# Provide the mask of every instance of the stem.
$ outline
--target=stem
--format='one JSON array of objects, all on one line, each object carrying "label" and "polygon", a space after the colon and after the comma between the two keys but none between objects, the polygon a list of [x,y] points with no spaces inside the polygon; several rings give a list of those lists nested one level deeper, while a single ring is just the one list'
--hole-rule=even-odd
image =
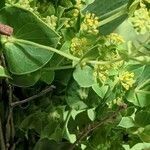
[{"label": "stem", "polygon": [[108,16],[112,16],[117,13],[124,10],[124,9],[127,10],[127,4],[126,4],[122,5],[122,6],[115,9],[111,11],[100,16],[101,20],[106,20],[104,19],[102,18],[108,18]]},{"label": "stem", "polygon": [[[23,39],[18,39],[12,38],[14,39],[10,39],[14,41],[13,42],[17,42],[17,44],[20,43],[34,46],[39,47],[39,48],[54,52],[62,56],[75,61],[79,61],[80,59],[76,57],[74,57],[74,56],[63,52],[57,49],[47,46],[32,42],[33,41],[21,40]],[[11,42],[13,41],[9,41]]]},{"label": "stem", "polygon": [[42,96],[52,91],[55,87],[53,86],[48,87],[47,89],[43,90],[39,93],[28,98],[20,101],[11,103],[11,107],[14,107],[22,104],[30,101]]},{"label": "stem", "polygon": [[101,26],[102,26],[118,18],[126,13],[126,9],[122,9],[124,10],[117,12],[119,13],[114,13],[116,14],[112,15],[109,17],[101,21],[100,27]]},{"label": "stem", "polygon": [[81,135],[79,137],[68,150],[73,150],[76,146],[76,144],[80,143],[86,136],[94,130],[95,130],[100,127],[100,126],[113,120],[117,117],[118,113],[127,108],[128,107],[124,104],[121,106],[120,107],[116,112],[114,112],[110,115],[106,117],[100,121],[89,125],[86,127],[85,128],[79,135]]},{"label": "stem", "polygon": [[9,83],[8,85],[9,89],[9,97],[8,101],[9,99],[8,103],[9,101],[8,106],[8,114],[6,126],[6,136],[5,134],[6,142],[6,149],[12,148],[11,147],[10,143],[11,144],[13,144],[14,141],[13,141],[15,134],[15,130],[13,120],[13,110],[10,106],[10,105],[12,102],[13,96],[13,92],[12,87]]},{"label": "stem", "polygon": [[[5,80],[6,87],[7,85],[6,92],[8,87],[8,100],[6,104],[7,109],[5,113],[6,115],[6,121],[5,134],[5,138],[6,150],[10,149],[11,147],[11,145],[13,145],[15,133],[15,130],[13,120],[13,110],[10,106],[11,102],[12,104],[13,98],[13,91],[12,86],[9,82],[7,78]],[[3,55],[3,54],[1,55],[2,63],[5,69],[7,67],[5,61],[5,57]],[[4,99],[6,99],[5,96]]]},{"label": "stem", "polygon": [[71,108],[68,112],[64,125],[63,129],[62,134],[63,135],[67,126],[69,120],[71,116],[72,109]]},{"label": "stem", "polygon": [[[47,46],[42,45],[40,44],[25,40],[12,38],[10,41],[11,42],[15,42],[13,43],[17,42],[17,44],[20,43],[34,46],[47,50],[54,52],[62,56],[74,61],[79,62],[80,60],[80,58],[78,58],[72,55],[66,53],[57,49]],[[99,64],[103,64],[101,65],[109,64],[123,60],[120,58],[119,59],[115,59],[111,61],[94,61],[90,60],[85,63],[90,64],[94,64],[92,65]]]},{"label": "stem", "polygon": [[122,61],[122,58],[117,58],[119,59],[116,59],[108,61],[92,61],[92,60],[87,62],[87,63],[92,64],[96,65],[95,64],[103,65],[110,64],[120,61]]},{"label": "stem", "polygon": [[1,150],[5,150],[5,144],[3,132],[1,119],[0,117],[0,148]]},{"label": "stem", "polygon": [[150,94],[150,91],[141,90],[137,90],[134,92],[139,93]]},{"label": "stem", "polygon": [[[67,65],[69,66],[60,66],[56,67],[58,66],[49,68],[46,70],[64,70],[71,69],[75,68],[71,65]],[[47,69],[45,68],[44,68],[45,70]]]}]

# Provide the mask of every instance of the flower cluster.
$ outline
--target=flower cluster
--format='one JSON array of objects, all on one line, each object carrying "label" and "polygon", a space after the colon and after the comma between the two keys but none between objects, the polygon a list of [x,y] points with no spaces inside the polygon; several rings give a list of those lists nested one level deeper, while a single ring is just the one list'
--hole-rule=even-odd
[{"label": "flower cluster", "polygon": [[147,32],[150,32],[150,13],[144,4],[142,4],[141,7],[142,8],[140,8],[134,12],[134,14],[130,19],[130,20],[133,25],[133,26],[137,32],[137,33],[144,34]]},{"label": "flower cluster", "polygon": [[20,0],[15,4],[18,5],[20,7],[26,8],[27,10],[37,13],[37,7],[32,8],[30,5],[32,1],[33,3],[33,0]]},{"label": "flower cluster", "polygon": [[127,71],[125,72],[119,76],[119,79],[123,87],[127,90],[129,90],[129,87],[130,89],[133,85],[134,81],[133,77],[134,79],[134,74],[132,71],[131,73]]},{"label": "flower cluster", "polygon": [[44,17],[44,20],[47,24],[49,26],[54,30],[56,29],[57,21],[57,17],[53,15],[49,16],[48,15],[45,19]]},{"label": "flower cluster", "polygon": [[125,42],[123,38],[123,37],[116,33],[111,33],[111,34],[107,36],[107,40],[110,44],[119,45]]},{"label": "flower cluster", "polygon": [[[82,7],[82,1],[80,0],[76,0],[76,5],[75,3],[74,8],[71,12],[71,18],[69,18],[65,21],[64,25],[67,29],[68,28],[74,25],[74,23],[75,23],[80,12],[80,10]],[[70,14],[69,13],[69,15],[70,15]]]},{"label": "flower cluster", "polygon": [[81,25],[81,31],[85,31],[89,33],[96,34],[98,33],[98,28],[100,24],[98,16],[97,18],[94,13],[87,13],[85,16],[83,21]]},{"label": "flower cluster", "polygon": [[82,7],[82,1],[80,0],[76,0],[75,9],[73,11],[73,16],[76,17],[79,15],[80,10]]},{"label": "flower cluster", "polygon": [[123,98],[121,97],[117,97],[111,101],[108,101],[107,104],[109,108],[111,108],[115,105],[122,106],[123,104]]},{"label": "flower cluster", "polygon": [[94,75],[93,73],[95,80],[97,80],[103,82],[105,82],[107,80],[108,76],[108,70],[110,67],[110,65],[95,65],[94,68]]},{"label": "flower cluster", "polygon": [[83,56],[87,49],[89,44],[88,43],[87,39],[85,37],[81,38],[78,38],[76,37],[72,39],[71,42],[71,49],[70,50],[73,55],[81,57],[82,56]]}]

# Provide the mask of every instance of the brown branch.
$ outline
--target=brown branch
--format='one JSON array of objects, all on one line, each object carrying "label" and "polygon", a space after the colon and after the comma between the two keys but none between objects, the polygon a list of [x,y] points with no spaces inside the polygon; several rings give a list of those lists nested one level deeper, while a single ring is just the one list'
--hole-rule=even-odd
[{"label": "brown branch", "polygon": [[[7,149],[11,148],[11,144],[14,142],[15,130],[13,120],[13,110],[11,106],[9,105],[12,103],[13,99],[13,88],[11,84],[9,82],[7,77],[5,80],[7,88],[8,88],[8,96],[7,111],[9,111],[5,113],[7,113],[6,125],[5,130],[5,138],[6,150],[9,150]],[[3,66],[6,68],[7,68],[5,61],[5,58],[3,54],[1,56]],[[7,32],[7,29],[6,30]]]},{"label": "brown branch", "polygon": [[12,107],[10,107],[11,102],[12,104],[13,98],[13,91],[12,86],[8,83],[7,83],[9,88],[9,92],[8,103],[9,108],[8,109],[8,114],[6,126],[6,135],[5,136],[6,140],[5,138],[6,142],[6,149],[7,149],[11,148],[11,144],[13,144],[14,140],[15,133],[15,129],[13,121],[13,111]]},{"label": "brown branch", "polygon": [[48,87],[48,88],[43,90],[39,93],[30,97],[23,100],[11,103],[11,107],[14,107],[25,103],[35,99],[44,95],[50,92],[54,89],[55,89],[55,86],[51,85],[53,86]]},{"label": "brown branch", "polygon": [[121,106],[120,106],[118,110],[115,112],[114,112],[110,115],[106,117],[100,121],[89,125],[86,127],[85,128],[81,133],[78,134],[80,135],[77,139],[71,146],[69,149],[69,150],[73,150],[76,146],[76,144],[80,143],[87,135],[98,128],[102,125],[106,123],[111,122],[115,119],[116,119],[117,116],[119,112],[120,112],[125,109],[126,109],[127,106],[125,104]]}]

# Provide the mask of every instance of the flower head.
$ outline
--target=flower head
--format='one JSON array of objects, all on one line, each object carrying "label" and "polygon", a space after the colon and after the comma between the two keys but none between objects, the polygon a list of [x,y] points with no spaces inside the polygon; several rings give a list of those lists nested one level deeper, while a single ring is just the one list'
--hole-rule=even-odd
[{"label": "flower head", "polygon": [[134,74],[132,71],[131,73],[127,71],[125,72],[119,76],[119,79],[123,87],[127,90],[130,90],[128,89],[132,87],[134,83],[134,78],[133,80],[134,76]]},{"label": "flower head", "polygon": [[94,13],[87,13],[85,16],[85,17],[81,25],[81,31],[87,31],[89,33],[97,34],[98,33],[98,29],[96,28],[98,28],[100,24],[98,16],[97,18]]},{"label": "flower head", "polygon": [[150,13],[144,4],[142,4],[141,7],[142,8],[140,8],[134,12],[134,14],[130,19],[131,22],[137,33],[144,34],[147,32],[150,32]]},{"label": "flower head", "polygon": [[89,44],[88,43],[87,39],[85,37],[81,38],[76,37],[72,39],[71,42],[71,49],[70,50],[73,55],[81,57],[82,55],[83,57],[83,55],[87,49]]},{"label": "flower head", "polygon": [[123,37],[116,33],[111,33],[111,34],[107,36],[107,38],[108,42],[112,44],[119,45],[125,42],[123,38]]},{"label": "flower head", "polygon": [[54,30],[55,30],[57,23],[57,17],[53,15],[49,16],[48,16],[44,19],[45,21],[48,25],[49,26]]},{"label": "flower head", "polygon": [[107,80],[108,76],[108,70],[110,67],[110,65],[97,65],[97,63],[94,67],[94,74],[93,74],[95,79],[99,81],[104,82]]}]

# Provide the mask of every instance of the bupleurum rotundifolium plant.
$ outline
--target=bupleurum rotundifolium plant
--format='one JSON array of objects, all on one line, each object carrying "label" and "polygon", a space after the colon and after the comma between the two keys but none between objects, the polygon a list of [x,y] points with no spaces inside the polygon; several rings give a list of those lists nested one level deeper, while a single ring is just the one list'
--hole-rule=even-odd
[{"label": "bupleurum rotundifolium plant", "polygon": [[[149,128],[145,125],[143,120],[137,119],[143,113],[147,113],[147,107],[150,103],[147,100],[149,96],[149,37],[146,36],[150,31],[150,21],[149,0],[142,0],[130,1],[129,5],[118,6],[123,2],[118,1],[115,9],[109,10],[109,5],[102,1],[92,0],[60,0],[56,1],[50,0],[7,0],[6,8],[1,12],[5,17],[9,14],[12,18],[14,12],[20,11],[18,18],[23,15],[32,17],[27,23],[23,19],[23,25],[15,27],[14,34],[10,37],[2,37],[1,41],[6,52],[7,59],[11,58],[17,54],[25,60],[18,65],[18,61],[13,60],[16,64],[12,66],[12,60],[7,62],[9,72],[13,79],[9,79],[17,88],[21,86],[25,87],[22,92],[26,91],[27,86],[31,86],[30,90],[34,93],[42,87],[46,87],[51,84],[56,84],[55,92],[41,99],[42,103],[38,104],[38,100],[33,106],[33,111],[29,110],[33,115],[27,114],[18,129],[24,130],[26,137],[32,128],[35,131],[40,141],[46,138],[65,144],[68,142],[73,148],[76,146],[80,149],[110,149],[113,147],[121,149],[127,145],[128,149],[137,143],[142,141],[147,142],[147,138],[143,138]],[[127,33],[134,31],[134,35],[127,35],[124,31],[114,30],[120,24],[118,18],[123,15],[129,16],[126,21],[132,30],[125,29]],[[101,143],[100,135],[106,135],[101,138],[106,140]],[[129,136],[127,142],[123,139],[126,135]],[[27,60],[31,63],[25,64],[20,64]],[[12,14],[6,10],[11,8]],[[30,121],[35,119],[36,125]],[[18,67],[15,73],[12,67],[17,68]],[[111,23],[115,21],[115,26]],[[134,36],[139,37],[134,40]],[[143,39],[139,40],[140,35]],[[33,66],[33,70],[29,69]],[[115,4],[115,1],[110,2]],[[101,11],[100,7],[104,8]],[[32,28],[30,31],[30,24]],[[108,31],[104,28],[107,27]],[[19,67],[22,65],[24,68]]]}]

